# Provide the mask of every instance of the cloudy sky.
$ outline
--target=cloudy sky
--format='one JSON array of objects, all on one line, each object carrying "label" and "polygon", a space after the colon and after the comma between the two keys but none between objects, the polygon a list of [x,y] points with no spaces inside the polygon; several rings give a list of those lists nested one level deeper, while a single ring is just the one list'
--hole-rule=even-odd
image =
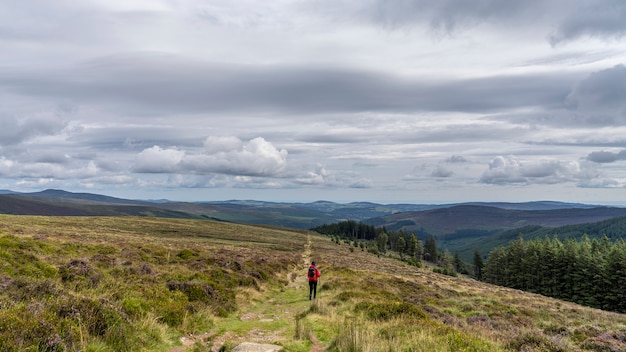
[{"label": "cloudy sky", "polygon": [[0,189],[28,192],[53,188],[139,199],[206,200],[246,199],[305,202],[318,200],[429,203],[550,200],[626,205],[626,3],[622,0],[533,0],[512,2],[499,0],[88,0],[24,0],[0,2]]}]

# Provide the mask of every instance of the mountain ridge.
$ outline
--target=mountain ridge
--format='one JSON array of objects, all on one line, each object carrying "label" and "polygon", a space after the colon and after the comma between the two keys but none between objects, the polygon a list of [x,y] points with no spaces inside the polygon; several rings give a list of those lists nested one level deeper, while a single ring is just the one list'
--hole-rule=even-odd
[{"label": "mountain ridge", "polygon": [[[201,218],[206,217],[220,220],[253,224],[273,225],[306,229],[327,223],[349,220],[362,221],[371,224],[384,225],[392,228],[398,224],[409,224],[412,220],[416,226],[425,227],[418,219],[422,217],[438,218],[436,228],[429,231],[436,235],[441,235],[456,230],[450,227],[454,222],[444,218],[446,213],[467,223],[472,223],[472,217],[476,218],[480,212],[481,221],[485,222],[486,216],[510,218],[517,216],[523,219],[531,218],[530,214],[546,216],[536,212],[560,211],[577,213],[594,212],[606,212],[607,216],[597,215],[590,218],[594,221],[608,218],[623,211],[626,216],[626,208],[612,207],[579,203],[569,203],[554,201],[537,201],[517,203],[505,202],[473,202],[442,204],[411,204],[407,203],[387,204],[364,202],[339,203],[322,200],[308,203],[288,202],[276,202],[253,200],[238,200],[187,202],[164,200],[155,201],[126,199],[91,193],[76,193],[58,189],[47,189],[39,192],[23,193],[4,190],[0,190],[0,213],[38,215],[98,215],[123,214],[138,215],[138,210],[131,207],[143,206],[145,212],[165,213],[175,212],[165,216]],[[575,218],[561,223],[539,223],[540,225],[555,226],[565,224],[580,223]],[[411,225],[404,228],[411,231]],[[512,228],[508,225],[504,229]]]},{"label": "mountain ridge", "polygon": [[[89,216],[140,216],[174,218],[207,219],[225,222],[303,229],[310,229],[321,225],[350,220],[377,226],[384,226],[389,231],[400,230],[422,234],[422,237],[434,235],[443,248],[462,251],[464,259],[469,257],[471,250],[468,246],[483,240],[487,243],[500,244],[504,241],[490,237],[505,232],[539,225],[542,231],[547,232],[560,226],[594,223],[626,215],[626,208],[551,201],[538,201],[518,203],[500,202],[470,202],[451,204],[381,204],[370,202],[337,203],[321,200],[309,203],[272,202],[255,200],[242,200],[186,202],[164,200],[154,201],[125,199],[90,193],[75,193],[57,189],[48,189],[39,192],[22,193],[6,190],[0,192],[0,213],[20,215]],[[490,248],[482,246],[485,255]]]}]

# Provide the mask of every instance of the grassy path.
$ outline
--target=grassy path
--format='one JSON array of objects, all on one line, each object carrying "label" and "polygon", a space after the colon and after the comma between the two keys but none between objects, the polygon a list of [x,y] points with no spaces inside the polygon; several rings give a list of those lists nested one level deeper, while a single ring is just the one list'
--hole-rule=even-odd
[{"label": "grassy path", "polygon": [[306,279],[306,270],[311,260],[311,241],[309,237],[303,249],[301,264],[292,268],[286,275],[286,285],[265,287],[260,291],[250,289],[242,292],[238,298],[240,310],[224,318],[216,318],[212,331],[202,337],[211,341],[211,351],[217,351],[221,348],[229,350],[243,342],[251,342],[283,345],[286,351],[323,351],[324,348],[312,332],[307,329],[305,334],[300,331],[302,327],[297,327],[296,317],[310,310],[313,303],[308,300],[308,287]]}]

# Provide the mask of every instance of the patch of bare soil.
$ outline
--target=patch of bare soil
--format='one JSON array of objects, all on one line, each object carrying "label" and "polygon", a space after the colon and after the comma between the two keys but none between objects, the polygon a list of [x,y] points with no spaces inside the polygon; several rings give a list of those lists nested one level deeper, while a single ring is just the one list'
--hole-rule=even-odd
[{"label": "patch of bare soil", "polygon": [[183,352],[187,351],[194,346],[197,342],[206,343],[208,339],[211,335],[210,333],[203,333],[205,334],[200,334],[184,336],[180,338],[180,343],[181,341],[182,346],[174,347],[169,350],[169,352]]}]

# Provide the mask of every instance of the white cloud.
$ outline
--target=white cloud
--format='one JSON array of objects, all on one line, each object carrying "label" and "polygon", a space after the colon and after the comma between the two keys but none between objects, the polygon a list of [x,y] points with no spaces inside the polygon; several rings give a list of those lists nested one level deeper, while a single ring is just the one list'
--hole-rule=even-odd
[{"label": "white cloud", "polygon": [[205,139],[204,152],[199,153],[170,148],[166,149],[156,146],[146,149],[139,153],[132,168],[135,173],[168,173],[191,174],[218,174],[252,176],[278,176],[286,169],[288,152],[283,149],[278,149],[261,137],[255,138],[244,144],[238,138],[230,137],[210,138]]},{"label": "white cloud", "polygon": [[178,168],[180,163],[185,156],[185,152],[175,149],[170,148],[168,149],[163,149],[158,146],[154,146],[151,148],[145,149],[137,155],[135,163],[132,168],[132,171],[139,173],[166,173],[175,172]]},{"label": "white cloud", "polygon": [[335,181],[334,175],[326,169],[324,165],[320,164],[316,164],[315,170],[307,172],[306,175],[302,176],[297,179],[297,182],[302,184],[309,185],[327,185],[330,183],[334,183]]},{"label": "white cloud", "polygon": [[626,178],[609,178],[599,177],[592,179],[584,181],[579,184],[579,187],[586,188],[597,188],[601,189],[604,188],[608,189],[621,188],[626,188]]},{"label": "white cloud", "polygon": [[[278,149],[261,137],[257,137],[244,144],[233,143],[233,139],[221,139],[221,141],[227,141],[218,148],[214,145],[210,149],[215,153],[210,153],[189,155],[184,158],[181,163],[181,171],[189,173],[197,173],[201,174],[210,173],[217,173],[231,175],[256,176],[278,176],[286,169],[288,152],[284,149]],[[218,153],[214,151],[221,149]]]},{"label": "white cloud", "polygon": [[552,184],[572,182],[589,179],[597,176],[596,172],[590,169],[584,164],[574,161],[565,162],[556,160],[522,161],[511,155],[512,156],[498,156],[489,162],[489,167],[483,174],[480,179],[482,183],[506,185],[507,184]]},{"label": "white cloud", "polygon": [[243,145],[242,141],[238,138],[233,136],[222,137],[210,136],[204,141],[204,146],[206,153],[210,154],[214,154],[220,152],[227,152],[241,149]]}]

